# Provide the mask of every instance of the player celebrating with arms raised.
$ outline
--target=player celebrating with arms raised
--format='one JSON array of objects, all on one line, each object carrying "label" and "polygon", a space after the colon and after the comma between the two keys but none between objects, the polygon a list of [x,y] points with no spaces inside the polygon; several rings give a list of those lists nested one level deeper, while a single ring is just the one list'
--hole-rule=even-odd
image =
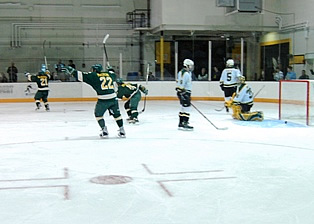
[{"label": "player celebrating with arms raised", "polygon": [[101,64],[96,64],[92,66],[92,72],[84,72],[78,71],[67,65],[62,71],[74,76],[78,81],[84,82],[90,85],[96,92],[98,96],[98,100],[96,104],[94,114],[99,125],[101,128],[100,138],[108,138],[108,131],[103,117],[105,113],[108,109],[110,113],[114,118],[119,128],[118,136],[123,138],[125,137],[125,133],[123,125],[123,122],[119,108],[117,96],[115,90],[116,75],[112,69],[104,71]]},{"label": "player celebrating with arms raised", "polygon": [[42,100],[44,104],[46,111],[48,111],[50,110],[48,102],[49,87],[48,84],[50,77],[50,73],[45,64],[42,64],[41,69],[39,73],[35,75],[31,75],[30,73],[26,72],[25,74],[30,82],[36,82],[37,86],[38,86],[38,90],[36,93],[34,97],[36,105],[36,110],[39,110],[41,106],[40,100]]},{"label": "player celebrating with arms raised", "polygon": [[178,126],[180,130],[193,130],[193,127],[189,125],[189,121],[191,104],[191,100],[192,80],[192,72],[194,68],[194,63],[193,61],[189,59],[185,59],[183,62],[183,69],[178,72],[178,76],[177,85],[176,89],[178,98],[179,98],[181,107],[181,111],[179,113],[179,124]]}]

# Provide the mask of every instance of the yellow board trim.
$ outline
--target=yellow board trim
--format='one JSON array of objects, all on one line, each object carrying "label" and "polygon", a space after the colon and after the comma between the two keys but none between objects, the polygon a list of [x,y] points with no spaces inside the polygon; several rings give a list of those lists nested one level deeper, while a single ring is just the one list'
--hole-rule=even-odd
[{"label": "yellow board trim", "polygon": [[[92,101],[96,102],[98,98],[94,97],[90,97],[92,98],[49,98],[49,102],[81,102]],[[15,103],[34,102],[34,99],[30,98],[9,98],[7,99],[0,99],[0,103]],[[191,97],[192,101],[220,101],[224,102],[224,98],[222,97]],[[166,97],[157,96],[155,97],[146,97],[146,100],[150,100],[152,101],[154,100],[159,101],[174,100],[178,100],[178,98],[176,97],[164,96]],[[278,99],[260,98],[255,98],[254,102],[255,102],[278,103]],[[143,96],[141,100],[144,100]]]}]

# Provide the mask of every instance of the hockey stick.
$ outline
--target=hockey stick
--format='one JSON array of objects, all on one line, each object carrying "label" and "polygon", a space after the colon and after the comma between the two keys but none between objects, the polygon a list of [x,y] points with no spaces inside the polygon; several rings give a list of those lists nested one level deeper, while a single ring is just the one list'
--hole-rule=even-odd
[{"label": "hockey stick", "polygon": [[[149,69],[149,62],[147,65],[147,69],[146,74],[147,72],[146,77],[146,87],[148,85],[148,81],[149,73],[150,69],[149,71],[150,67]],[[146,95],[145,93],[144,102],[144,106],[141,112],[144,112],[146,108]]]},{"label": "hockey stick", "polygon": [[[257,98],[257,96],[265,86],[264,84],[258,91],[255,95],[254,93],[253,101],[255,98],[256,96]],[[219,109],[214,109],[217,111],[222,111],[225,107],[224,105],[223,107]]]},{"label": "hockey stick", "polygon": [[108,34],[104,37],[103,42],[104,51],[105,53],[107,66],[110,67],[109,60],[106,49],[106,45],[105,45],[108,38],[109,38],[109,34]]},{"label": "hockey stick", "polygon": [[253,98],[254,100],[257,96],[265,86],[264,84],[257,92],[258,93],[255,93]]},{"label": "hockey stick", "polygon": [[207,120],[210,124],[218,130],[226,130],[229,128],[227,127],[220,128],[218,127],[205,116],[195,105],[191,103],[191,104],[195,109],[196,110]]},{"label": "hockey stick", "polygon": [[44,57],[44,61],[47,71],[48,69],[47,58],[46,57],[45,46],[46,40],[44,40],[43,43],[43,49]]}]

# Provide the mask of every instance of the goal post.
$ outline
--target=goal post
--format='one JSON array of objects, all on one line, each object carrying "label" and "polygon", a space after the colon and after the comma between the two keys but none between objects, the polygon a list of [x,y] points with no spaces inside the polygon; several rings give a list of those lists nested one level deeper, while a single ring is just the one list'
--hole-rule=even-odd
[{"label": "goal post", "polygon": [[302,123],[308,125],[314,125],[314,80],[280,80],[279,83],[279,119],[282,120],[293,121],[298,123]]}]

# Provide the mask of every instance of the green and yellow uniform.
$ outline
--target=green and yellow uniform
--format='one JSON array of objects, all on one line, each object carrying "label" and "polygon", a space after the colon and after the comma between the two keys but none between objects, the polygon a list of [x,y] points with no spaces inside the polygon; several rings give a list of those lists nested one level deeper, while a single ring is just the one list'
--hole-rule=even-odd
[{"label": "green and yellow uniform", "polygon": [[87,72],[83,72],[74,70],[73,75],[78,81],[84,82],[88,84],[96,91],[98,98],[95,108],[94,114],[99,125],[103,129],[105,126],[105,122],[103,118],[104,113],[108,110],[115,120],[118,126],[121,127],[123,126],[123,122],[119,108],[117,97],[115,90],[115,86],[114,86],[116,79],[116,75],[113,71]]},{"label": "green and yellow uniform", "polygon": [[41,71],[36,75],[34,75],[28,74],[28,81],[32,82],[36,82],[37,86],[38,86],[38,90],[35,95],[34,97],[37,109],[36,107],[36,111],[37,110],[41,107],[40,102],[41,99],[44,103],[46,110],[49,111],[48,97],[49,91],[49,87],[48,82],[49,84],[50,74],[48,70],[44,72],[42,71]]},{"label": "green and yellow uniform", "polygon": [[142,92],[147,95],[147,89],[143,86],[138,84],[126,83],[121,82],[123,81],[118,82],[117,81],[118,85],[117,97],[121,99],[124,97],[127,98],[126,103],[125,101],[124,107],[129,117],[130,122],[138,122],[138,105],[141,99],[141,92]]}]

